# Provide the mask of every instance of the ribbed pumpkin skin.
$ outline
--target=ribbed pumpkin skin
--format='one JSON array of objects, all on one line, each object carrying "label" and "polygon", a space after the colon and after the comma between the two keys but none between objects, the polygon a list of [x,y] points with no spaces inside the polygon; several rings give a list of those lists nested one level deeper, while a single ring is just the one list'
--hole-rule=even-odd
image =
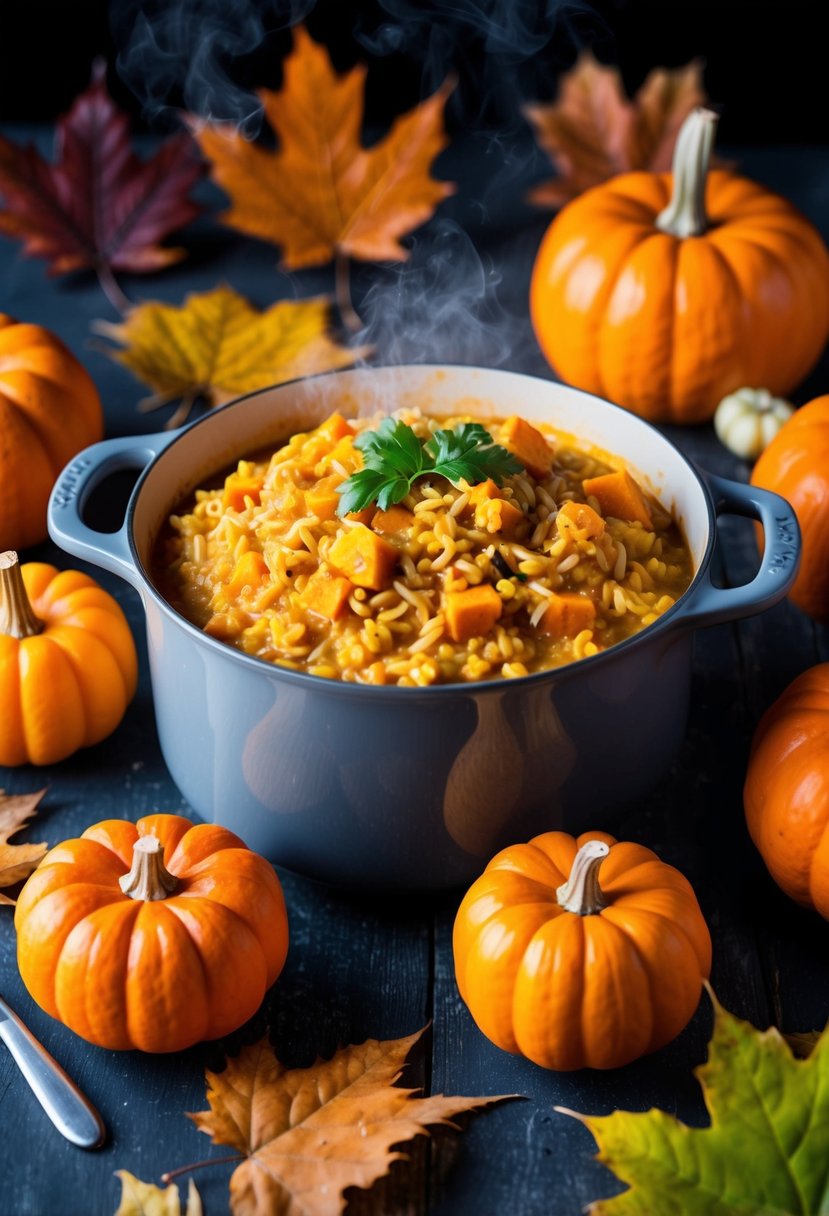
[{"label": "ribbed pumpkin skin", "polygon": [[[194,825],[180,816],[158,814],[131,823],[107,820],[51,850],[24,887],[15,910],[19,970],[28,990],[42,1008],[91,1043],[111,1049],[173,1052],[232,1031],[254,1014],[284,965],[288,942],[287,917],[281,887],[271,866],[228,830],[212,825]],[[163,843],[165,867],[181,881],[175,893],[162,900],[140,901],[123,894],[117,880],[129,871],[136,838],[153,834]]]},{"label": "ribbed pumpkin skin", "polygon": [[776,492],[788,500],[797,515],[802,537],[802,553],[800,569],[788,597],[802,610],[819,620],[829,620],[829,396],[822,396],[801,407],[781,429],[759,458],[752,472],[750,483]]},{"label": "ribbed pumpkin skin", "polygon": [[[480,1030],[503,1050],[521,1054],[543,1067],[558,1070],[617,1068],[667,1044],[684,1028],[696,1009],[711,962],[711,940],[691,886],[683,876],[644,846],[618,842],[603,832],[590,832],[576,839],[562,832],[550,832],[500,852],[463,898],[453,930],[457,986]],[[580,916],[558,907],[555,890],[567,880],[578,848],[591,839],[612,845],[598,875],[608,906],[596,914]]]},{"label": "ribbed pumpkin skin", "polygon": [[818,358],[829,333],[829,255],[817,230],[784,199],[733,173],[714,169],[708,176],[705,203],[711,227],[702,235],[683,239],[659,230],[654,222],[671,198],[672,174],[638,172],[621,175],[588,191],[565,207],[544,235],[532,274],[530,300],[532,321],[543,353],[566,382],[615,402],[652,421],[692,423],[711,418],[721,397],[744,385],[761,386],[783,397],[797,386]]},{"label": "ribbed pumpkin skin", "polygon": [[749,832],[774,880],[790,898],[829,919],[829,664],[819,664],[797,677],[763,716],[754,735],[744,791],[744,806]]},{"label": "ribbed pumpkin skin", "polygon": [[39,325],[20,323],[0,312],[0,483],[3,489],[0,505],[0,550],[25,548],[43,541],[47,536],[46,509],[50,492],[61,470],[81,449],[103,438],[103,417],[98,393],[89,374],[59,339]]},{"label": "ribbed pumpkin skin", "polygon": [[42,633],[21,639],[0,633],[0,764],[14,766],[26,763],[52,764],[107,737],[119,724],[135,692],[137,681],[137,656],[130,628],[118,603],[92,579],[79,571],[62,571],[44,563],[27,563],[21,567],[24,585],[36,615],[46,623]]}]

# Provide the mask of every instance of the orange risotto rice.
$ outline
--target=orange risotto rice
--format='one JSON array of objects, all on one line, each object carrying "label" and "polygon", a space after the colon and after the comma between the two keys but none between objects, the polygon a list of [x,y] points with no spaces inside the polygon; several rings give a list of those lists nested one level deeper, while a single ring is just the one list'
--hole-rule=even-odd
[{"label": "orange risotto rice", "polygon": [[[544,435],[520,420],[482,420],[495,442],[510,448],[526,467],[497,486],[492,481],[455,486],[437,474],[422,476],[400,505],[338,518],[338,486],[363,463],[352,439],[357,431],[378,425],[380,418],[346,421],[336,414],[312,432],[295,435],[268,459],[242,460],[217,488],[196,490],[192,500],[171,518],[156,547],[154,575],[172,606],[207,633],[261,659],[316,676],[370,684],[416,686],[519,677],[596,654],[656,621],[688,587],[692,576],[690,554],[672,518],[617,462],[615,467],[545,427]],[[402,410],[398,415],[422,438],[470,418],[434,419]]]}]

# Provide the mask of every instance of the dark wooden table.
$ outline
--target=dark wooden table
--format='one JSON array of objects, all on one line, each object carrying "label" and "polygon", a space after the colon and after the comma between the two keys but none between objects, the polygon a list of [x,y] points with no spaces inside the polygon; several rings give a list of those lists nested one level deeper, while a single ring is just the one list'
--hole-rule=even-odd
[{"label": "dark wooden table", "polygon": [[[183,1113],[204,1108],[204,1070],[269,1028],[280,1059],[297,1067],[346,1043],[406,1035],[431,1022],[430,1036],[410,1067],[409,1079],[432,1092],[526,1096],[470,1119],[462,1136],[441,1135],[422,1143],[372,1193],[355,1192],[349,1211],[463,1216],[576,1216],[589,1201],[620,1188],[593,1159],[593,1139],[579,1123],[553,1111],[556,1104],[588,1112],[661,1107],[692,1123],[706,1118],[692,1069],[704,1059],[711,1018],[707,998],[686,1031],[664,1051],[617,1072],[554,1075],[499,1051],[479,1033],[456,992],[450,934],[459,895],[359,899],[282,872],[291,920],[291,946],[286,969],[257,1017],[229,1040],[168,1057],[112,1053],[89,1046],[37,1009],[18,979],[11,911],[0,909],[0,991],[98,1105],[110,1129],[106,1147],[94,1154],[71,1147],[52,1129],[7,1053],[0,1046],[0,1216],[110,1216],[118,1204],[117,1168],[157,1182],[162,1171],[227,1150],[210,1147]],[[644,803],[626,808],[616,834],[648,845],[684,872],[695,886],[714,939],[713,984],[722,1002],[740,1016],[793,1031],[822,1027],[829,1014],[829,927],[787,901],[767,876],[745,830],[740,795],[750,737],[761,713],[795,674],[829,655],[829,636],[786,602],[764,616],[697,635],[689,732],[672,771]],[[355,298],[371,311],[370,287],[385,294],[375,304],[378,353],[388,363],[412,358],[501,365],[548,376],[527,321],[527,285],[535,249],[547,219],[521,203],[528,184],[545,172],[529,144],[508,157],[482,139],[469,141],[446,157],[444,175],[460,181],[463,189],[417,237],[412,263],[403,270],[365,266],[356,273]],[[127,585],[91,570],[123,604],[135,632],[141,659],[141,687],[121,726],[109,740],[51,769],[0,770],[0,786],[13,793],[49,786],[36,825],[22,838],[57,843],[102,818],[189,811],[167,773],[157,745],[139,603]],[[1,310],[52,327],[85,362],[103,395],[109,436],[158,429],[165,419],[136,413],[142,386],[89,344],[91,321],[114,316],[93,280],[48,280],[42,263],[22,260],[15,244],[0,241]],[[185,236],[191,255],[182,265],[154,278],[125,282],[129,296],[180,302],[188,291],[208,289],[224,278],[263,306],[279,296],[331,290],[330,269],[288,277],[275,270],[276,251],[199,220]],[[734,150],[744,171],[789,196],[829,235],[829,149]],[[735,585],[751,577],[757,554],[748,524],[725,520],[717,563],[722,582]],[[745,481],[750,470],[726,451],[708,426],[667,433],[704,468]],[[221,1165],[197,1175],[208,1216],[226,1214],[229,1165]],[[827,362],[798,393],[799,402],[829,387]],[[403,293],[405,325],[388,325],[388,298]],[[47,543],[24,558],[77,564]],[[606,826],[618,807],[596,807],[596,827]],[[474,303],[485,284],[489,303]]]}]

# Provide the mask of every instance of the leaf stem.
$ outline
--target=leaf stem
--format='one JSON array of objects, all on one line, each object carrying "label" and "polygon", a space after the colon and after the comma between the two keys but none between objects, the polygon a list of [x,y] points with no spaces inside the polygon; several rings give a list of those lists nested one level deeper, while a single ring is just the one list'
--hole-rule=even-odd
[{"label": "leaf stem", "polygon": [[97,277],[102,290],[115,311],[123,315],[129,312],[132,307],[132,303],[124,293],[117,282],[109,266],[103,262],[99,262],[96,267]]},{"label": "leaf stem", "polygon": [[167,1184],[177,1177],[210,1166],[224,1164],[232,1162],[241,1161],[245,1159],[241,1154],[234,1154],[219,1158],[206,1159],[177,1168],[166,1172],[161,1175],[161,1183]]},{"label": "leaf stem", "polygon": [[198,387],[184,394],[180,403],[165,424],[164,430],[172,430],[184,424],[187,420],[193,408],[195,401],[201,390]]},{"label": "leaf stem", "polygon": [[348,259],[341,251],[337,251],[335,258],[335,299],[340,318],[346,329],[353,334],[364,328],[363,320],[357,312],[353,305],[350,288],[350,264]]}]

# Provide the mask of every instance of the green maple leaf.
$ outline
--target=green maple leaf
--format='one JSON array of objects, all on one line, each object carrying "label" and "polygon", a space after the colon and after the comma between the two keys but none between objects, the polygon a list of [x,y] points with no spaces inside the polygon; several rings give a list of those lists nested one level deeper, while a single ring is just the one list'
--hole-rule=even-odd
[{"label": "green maple leaf", "polygon": [[707,1062],[696,1071],[711,1119],[709,1128],[691,1128],[658,1109],[639,1114],[621,1111],[602,1117],[576,1115],[594,1135],[599,1149],[598,1159],[631,1188],[620,1195],[594,1203],[587,1211],[593,1216],[757,1216],[829,1216],[829,1028],[823,1032],[808,1059],[796,1059],[776,1028],[761,1032],[722,1009],[715,1000],[715,1021]]}]

